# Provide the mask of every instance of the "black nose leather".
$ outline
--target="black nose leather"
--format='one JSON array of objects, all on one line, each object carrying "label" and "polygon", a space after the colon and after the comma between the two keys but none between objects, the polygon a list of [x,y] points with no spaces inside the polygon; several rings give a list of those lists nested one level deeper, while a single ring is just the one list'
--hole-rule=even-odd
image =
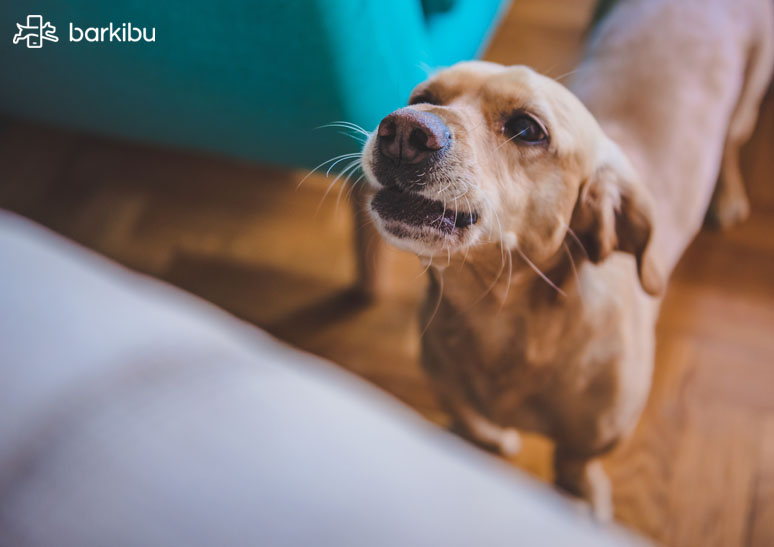
[{"label": "black nose leather", "polygon": [[398,164],[410,164],[415,165],[424,162],[436,152],[446,147],[450,141],[450,131],[439,117],[429,112],[424,112],[407,107],[398,110],[385,117],[380,124],[377,133],[379,150],[382,155]]}]

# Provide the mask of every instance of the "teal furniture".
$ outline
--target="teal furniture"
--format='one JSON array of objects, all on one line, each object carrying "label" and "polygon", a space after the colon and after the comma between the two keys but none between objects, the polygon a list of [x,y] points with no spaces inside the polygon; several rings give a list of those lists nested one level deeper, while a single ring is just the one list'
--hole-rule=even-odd
[{"label": "teal furniture", "polygon": [[[424,78],[429,67],[445,66],[480,54],[495,23],[507,3],[503,0],[273,0],[168,1],[146,0],[37,0],[0,3],[0,111],[8,115],[137,140],[215,152],[257,161],[310,167],[334,155],[358,149],[356,141],[342,137],[337,129],[314,129],[334,120],[350,121],[372,130],[383,116],[405,102],[412,87]],[[106,27],[112,22],[115,28],[125,23],[155,31],[155,42],[70,42],[70,28]],[[29,14],[39,14],[56,27],[57,43],[44,40],[41,49],[27,48],[23,41],[13,45],[12,35]]]}]

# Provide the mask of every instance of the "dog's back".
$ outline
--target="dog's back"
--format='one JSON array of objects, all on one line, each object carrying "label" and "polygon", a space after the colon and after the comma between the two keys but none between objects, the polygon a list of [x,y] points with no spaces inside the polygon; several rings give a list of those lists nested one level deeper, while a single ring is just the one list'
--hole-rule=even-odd
[{"label": "dog's back", "polygon": [[586,58],[574,74],[570,87],[585,103],[608,134],[625,150],[655,198],[657,213],[655,241],[665,273],[670,271],[702,223],[713,194],[718,175],[722,175],[716,198],[719,202],[715,212],[721,224],[729,224],[745,216],[746,203],[738,171],[738,149],[752,132],[761,98],[765,92],[774,62],[774,11],[771,0],[623,0],[611,8],[598,23],[591,36]]}]

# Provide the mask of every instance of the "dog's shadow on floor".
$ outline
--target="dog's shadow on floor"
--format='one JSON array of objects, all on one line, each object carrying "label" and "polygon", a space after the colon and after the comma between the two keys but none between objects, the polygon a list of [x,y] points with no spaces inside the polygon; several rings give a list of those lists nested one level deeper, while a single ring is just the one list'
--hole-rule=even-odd
[{"label": "dog's shadow on floor", "polygon": [[292,344],[311,350],[305,342],[316,337],[323,330],[350,319],[373,304],[372,300],[354,286],[334,286],[313,278],[297,275],[265,265],[243,264],[217,259],[183,255],[176,258],[163,279],[204,299]]}]

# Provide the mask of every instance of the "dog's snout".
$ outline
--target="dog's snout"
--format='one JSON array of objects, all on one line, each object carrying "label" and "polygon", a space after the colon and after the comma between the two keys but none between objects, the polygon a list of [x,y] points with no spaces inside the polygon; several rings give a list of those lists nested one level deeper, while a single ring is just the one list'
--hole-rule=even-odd
[{"label": "dog's snout", "polygon": [[395,111],[383,119],[375,132],[370,165],[376,180],[380,185],[409,191],[421,188],[429,190],[438,184],[432,173],[443,171],[445,164],[443,159],[452,145],[452,137],[449,129],[441,118],[433,113],[410,107],[406,107]]},{"label": "dog's snout", "polygon": [[425,161],[435,153],[447,147],[451,138],[449,129],[439,117],[429,112],[424,112],[410,108],[402,108],[385,117],[380,124],[377,132],[379,153],[398,164],[402,163],[415,165]]}]

